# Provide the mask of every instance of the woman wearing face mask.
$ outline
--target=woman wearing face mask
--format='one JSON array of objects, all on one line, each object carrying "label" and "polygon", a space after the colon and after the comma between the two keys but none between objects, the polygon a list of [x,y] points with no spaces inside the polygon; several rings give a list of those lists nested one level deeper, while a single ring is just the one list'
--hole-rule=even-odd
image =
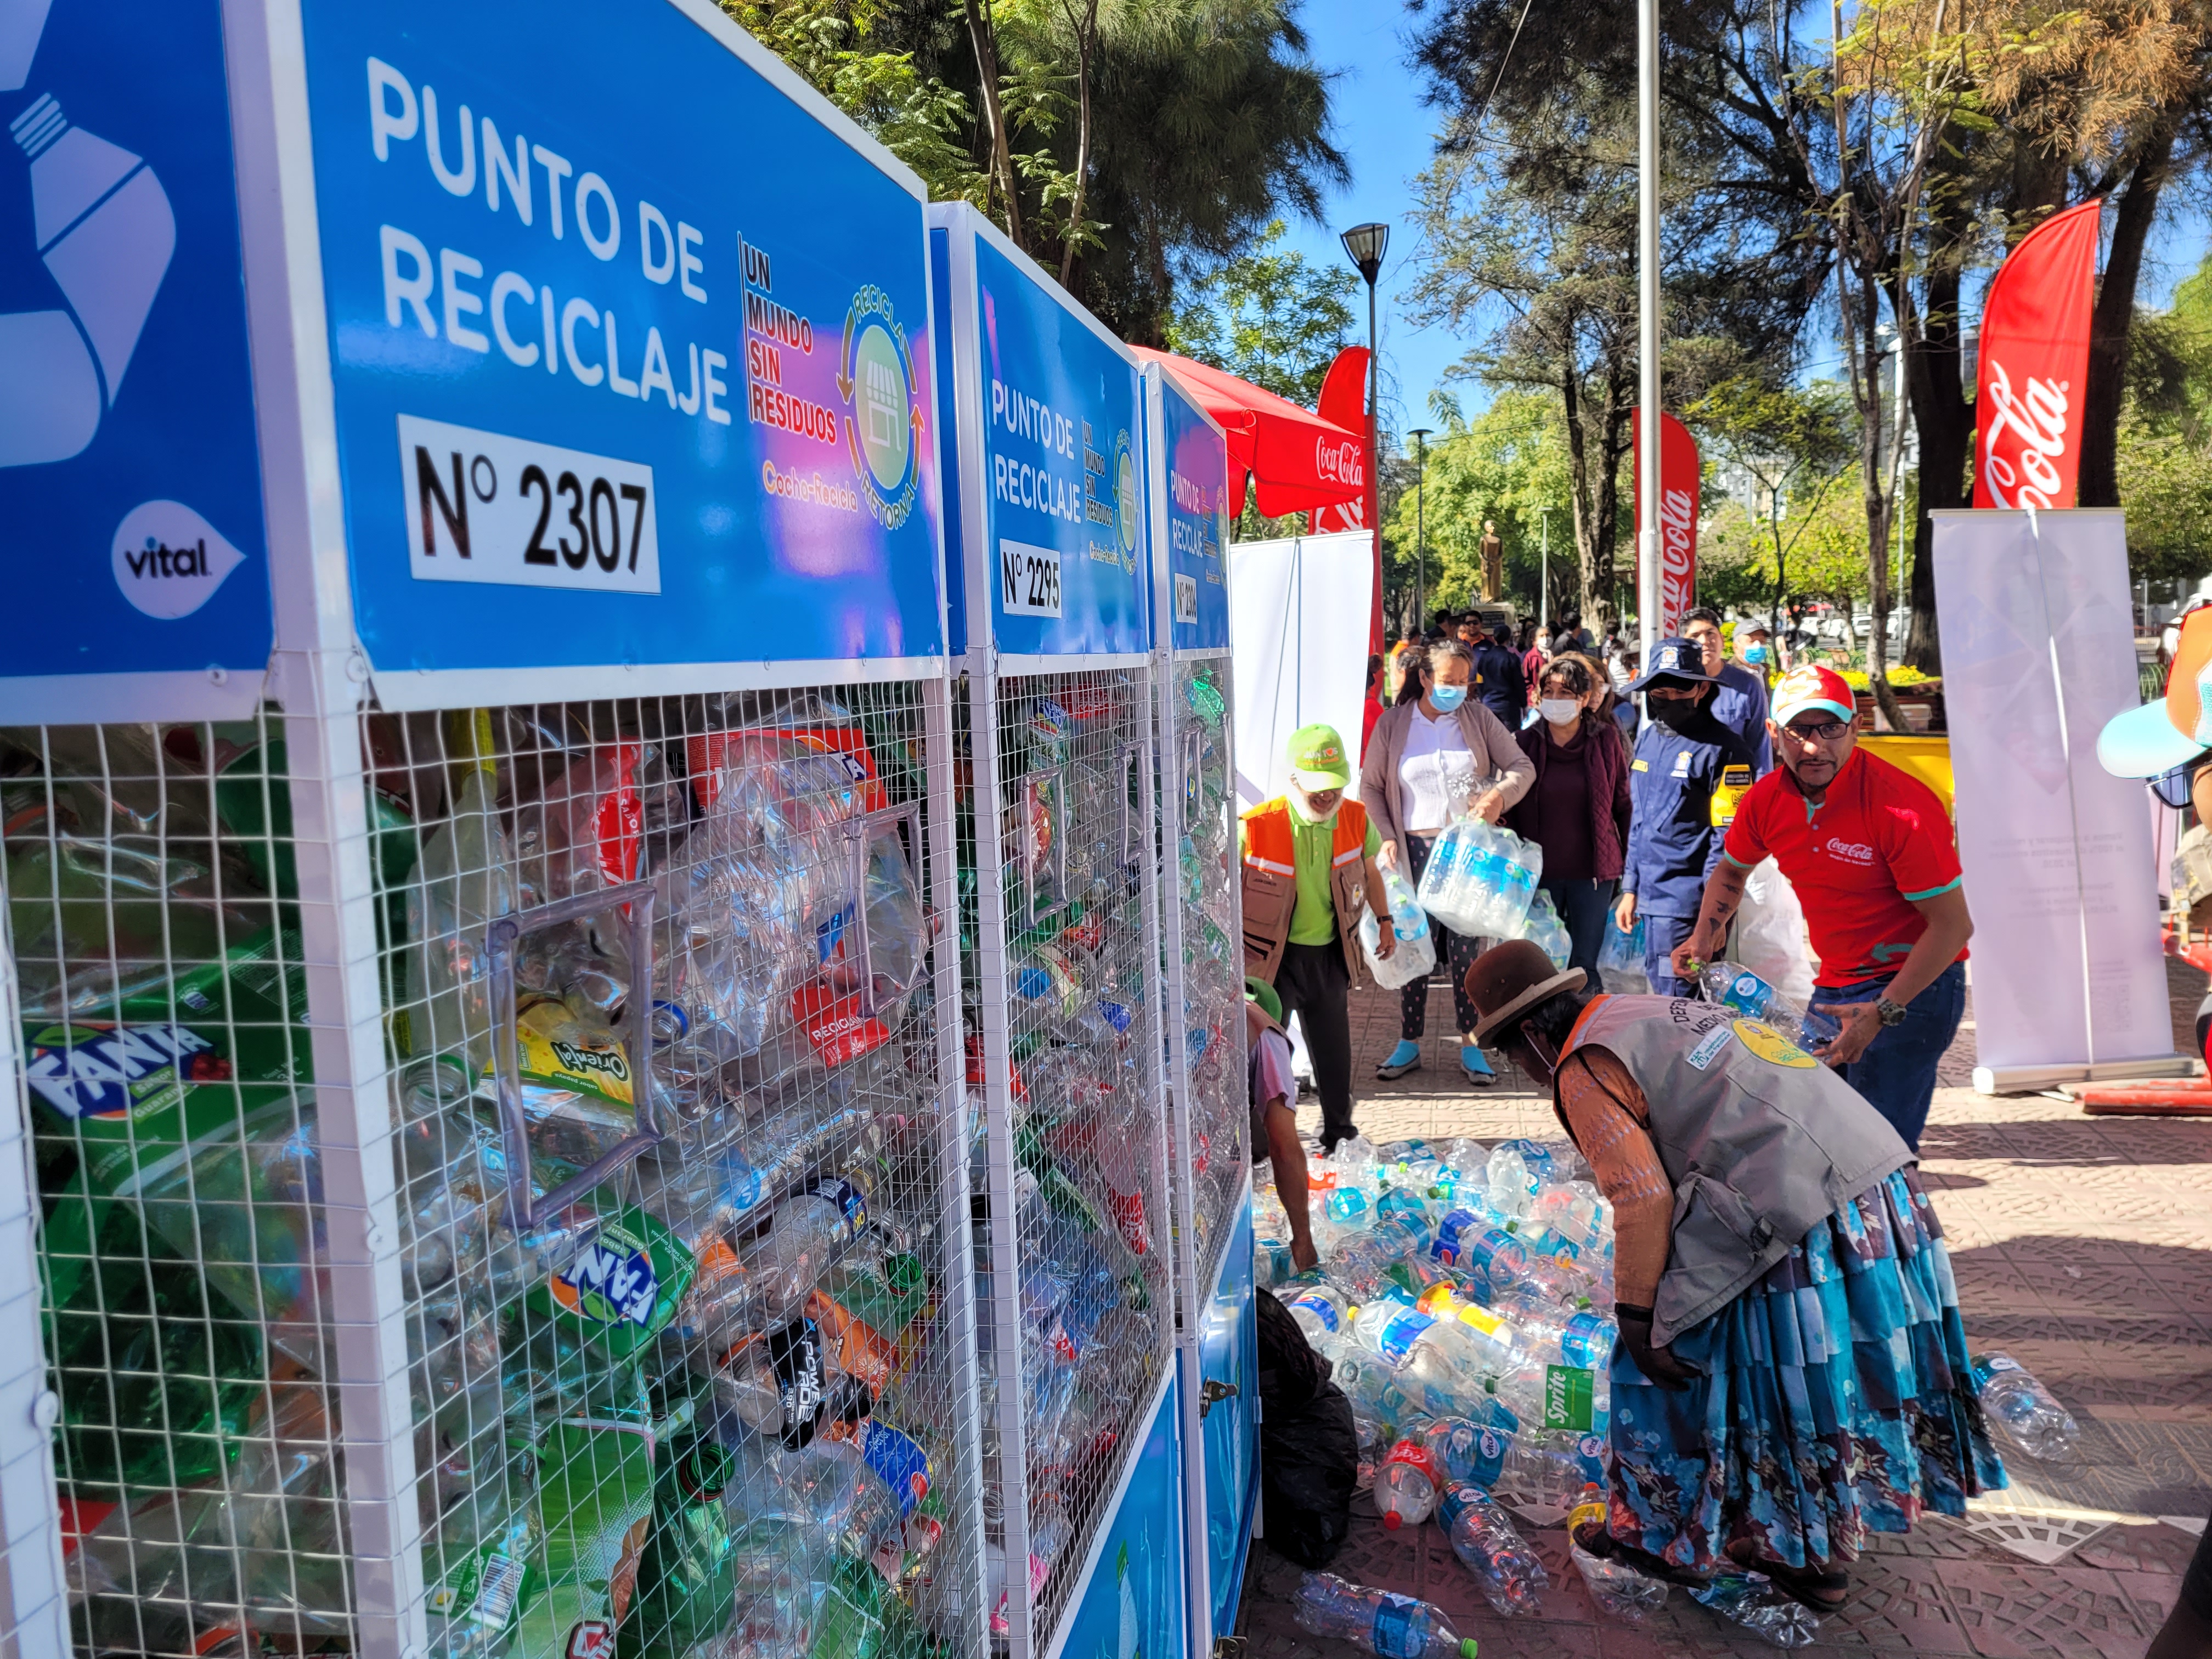
[{"label": "woman wearing face mask", "polygon": [[[1462,813],[1493,823],[1525,793],[1534,772],[1510,732],[1470,691],[1474,654],[1462,642],[1447,640],[1433,643],[1419,663],[1419,696],[1384,711],[1368,741],[1361,772],[1360,798],[1382,839],[1377,862],[1417,887],[1436,837]],[[1495,1081],[1492,1069],[1471,1036],[1476,1016],[1463,988],[1478,944],[1432,923],[1440,965],[1448,963],[1455,990],[1462,1071],[1476,1087]],[[1427,983],[1419,981],[1401,989],[1401,1040],[1378,1068],[1378,1078],[1394,1079],[1419,1067],[1427,1009]]]},{"label": "woman wearing face mask", "polygon": [[1519,745],[1532,764],[1535,779],[1529,791],[1507,814],[1507,827],[1544,849],[1541,889],[1549,897],[1571,941],[1571,966],[1583,969],[1589,985],[1601,988],[1596,963],[1622,871],[1632,811],[1626,748],[1614,723],[1595,706],[1604,692],[1581,656],[1564,653],[1549,663],[1540,685],[1537,721],[1517,734]]}]

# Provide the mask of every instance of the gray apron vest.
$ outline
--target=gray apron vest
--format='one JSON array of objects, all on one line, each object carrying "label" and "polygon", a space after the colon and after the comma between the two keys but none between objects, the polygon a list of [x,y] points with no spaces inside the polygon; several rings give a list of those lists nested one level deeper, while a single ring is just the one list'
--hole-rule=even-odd
[{"label": "gray apron vest", "polygon": [[1642,1088],[1649,1106],[1649,1133],[1675,1193],[1670,1251],[1654,1304],[1653,1341],[1662,1345],[1715,1313],[1753,1284],[1842,1203],[1911,1161],[1912,1154],[1892,1127],[1831,1068],[1796,1048],[1771,1027],[1705,1002],[1617,994],[1602,999],[1588,1012],[1567,1051],[1600,1046],[1617,1056]]}]

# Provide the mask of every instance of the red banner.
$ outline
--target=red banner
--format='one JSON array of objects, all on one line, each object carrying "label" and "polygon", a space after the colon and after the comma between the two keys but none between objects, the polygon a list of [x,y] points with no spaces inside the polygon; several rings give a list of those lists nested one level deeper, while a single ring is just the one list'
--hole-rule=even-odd
[{"label": "red banner", "polygon": [[2005,260],[1990,287],[1979,337],[1973,507],[2067,508],[2075,505],[2082,426],[2081,411],[2086,388],[2101,200],[2094,199],[2054,216],[2026,237]]},{"label": "red banner", "polygon": [[[1661,499],[1659,549],[1659,627],[1655,640],[1675,636],[1683,615],[1696,604],[1696,539],[1701,492],[1701,462],[1695,440],[1677,417],[1662,412],[1661,438]],[[1643,454],[1639,412],[1632,417],[1638,482],[1634,486],[1639,548],[1642,531],[1640,469]]]},{"label": "red banner", "polygon": [[[1370,355],[1367,347],[1350,346],[1340,350],[1327,373],[1316,411],[1325,420],[1365,436],[1368,431],[1366,408]],[[1361,531],[1377,526],[1378,471],[1362,454],[1359,475],[1365,488],[1357,499],[1316,508],[1310,517],[1310,534]],[[1381,653],[1383,641],[1381,544],[1378,526],[1375,537],[1375,566],[1370,653]]]}]

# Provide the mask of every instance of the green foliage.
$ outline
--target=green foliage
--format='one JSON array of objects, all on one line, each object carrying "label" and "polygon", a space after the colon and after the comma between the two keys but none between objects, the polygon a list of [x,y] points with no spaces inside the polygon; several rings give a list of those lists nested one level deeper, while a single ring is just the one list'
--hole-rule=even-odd
[{"label": "green foliage", "polygon": [[1278,249],[1287,231],[1279,217],[1266,226],[1252,251],[1223,263],[1188,288],[1167,325],[1168,349],[1224,370],[1305,407],[1315,408],[1328,366],[1350,337],[1356,320],[1352,303],[1360,279],[1349,268],[1312,266],[1300,252]]},{"label": "green foliage", "polygon": [[1502,544],[1505,596],[1528,615],[1537,614],[1546,510],[1548,507],[1553,615],[1575,608],[1576,552],[1569,505],[1568,456],[1559,401],[1540,392],[1506,392],[1470,423],[1448,396],[1432,399],[1432,415],[1443,429],[1426,447],[1425,510],[1409,483],[1384,519],[1386,605],[1394,615],[1410,617],[1415,583],[1418,510],[1425,519],[1425,611],[1461,607],[1481,598],[1482,566],[1480,544],[1486,520],[1495,522]]},{"label": "green foliage", "polygon": [[890,32],[881,7],[862,0],[719,0],[723,10],[922,177],[933,199],[987,203],[987,176],[969,154],[968,136],[975,120],[966,95],[917,69],[914,52],[888,49],[881,37]]},{"label": "green foliage", "polygon": [[2180,287],[2167,313],[2140,313],[2131,336],[2127,400],[2122,416],[2118,461],[2122,503],[2126,510],[2131,575],[2152,580],[2192,579],[2212,570],[2212,256]]}]

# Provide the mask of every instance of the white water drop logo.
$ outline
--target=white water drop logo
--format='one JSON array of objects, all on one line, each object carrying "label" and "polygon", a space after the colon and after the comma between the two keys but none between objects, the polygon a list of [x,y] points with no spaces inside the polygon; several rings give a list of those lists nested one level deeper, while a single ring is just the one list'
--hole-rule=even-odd
[{"label": "white water drop logo", "polygon": [[141,613],[163,621],[180,618],[200,610],[246,556],[197,512],[179,501],[157,500],[142,503],[126,515],[115,533],[112,554],[113,578],[126,600]]}]

